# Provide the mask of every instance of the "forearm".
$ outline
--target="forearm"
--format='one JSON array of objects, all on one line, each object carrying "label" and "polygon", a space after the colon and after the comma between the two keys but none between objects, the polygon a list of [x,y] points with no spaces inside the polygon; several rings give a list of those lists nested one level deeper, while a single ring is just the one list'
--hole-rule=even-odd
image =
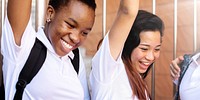
[{"label": "forearm", "polygon": [[118,13],[122,15],[130,16],[131,17],[134,19],[134,16],[135,18],[139,8],[139,0],[121,0],[120,3],[119,12]]}]

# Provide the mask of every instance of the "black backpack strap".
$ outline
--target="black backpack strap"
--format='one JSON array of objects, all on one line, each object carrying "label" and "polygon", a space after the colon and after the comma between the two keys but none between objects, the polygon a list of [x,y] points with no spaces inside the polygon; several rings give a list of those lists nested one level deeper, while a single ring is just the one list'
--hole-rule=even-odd
[{"label": "black backpack strap", "polygon": [[182,79],[186,72],[188,68],[191,63],[191,55],[187,54],[186,54],[182,57],[184,57],[184,61],[180,64],[180,70],[181,68],[180,76],[178,82],[178,83],[177,87],[178,85],[177,89],[174,100],[179,100],[180,99],[179,96],[179,92],[180,84],[182,80]]},{"label": "black backpack strap", "polygon": [[79,69],[79,49],[77,48],[72,51],[74,54],[74,58],[72,59],[69,57],[75,70],[77,73],[78,75]]},{"label": "black backpack strap", "polygon": [[3,73],[2,76],[0,88],[0,100],[5,100],[5,93],[3,80]]},{"label": "black backpack strap", "polygon": [[14,100],[22,100],[22,97],[24,89],[26,86],[26,85],[30,83],[30,82],[40,69],[44,62],[46,57],[47,50],[43,43],[39,40],[38,41],[37,37],[35,43],[27,60],[23,68],[20,73],[17,84],[16,85],[16,91],[15,95]]}]

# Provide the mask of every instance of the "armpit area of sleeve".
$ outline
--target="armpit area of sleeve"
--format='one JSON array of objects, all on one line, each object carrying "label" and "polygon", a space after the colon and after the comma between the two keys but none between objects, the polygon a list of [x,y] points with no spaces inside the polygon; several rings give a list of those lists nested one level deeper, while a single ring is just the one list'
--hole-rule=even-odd
[{"label": "armpit area of sleeve", "polygon": [[113,59],[113,57],[111,55],[109,47],[108,36],[106,35],[102,44],[100,48],[94,57],[93,56],[92,63],[92,69],[91,73],[92,73],[96,80],[102,83],[109,83],[116,79],[120,73],[121,73],[123,68],[123,64],[120,56],[117,60]]}]

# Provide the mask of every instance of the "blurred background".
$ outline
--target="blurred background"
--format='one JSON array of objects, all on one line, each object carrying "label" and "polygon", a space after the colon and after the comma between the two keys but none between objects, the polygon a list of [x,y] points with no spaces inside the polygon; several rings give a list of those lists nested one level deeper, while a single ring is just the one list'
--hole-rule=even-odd
[{"label": "blurred background", "polygon": [[[184,54],[193,53],[197,51],[200,47],[200,19],[199,21],[200,15],[200,0],[139,0],[141,1],[140,5],[140,9],[146,10],[155,14],[159,16],[163,20],[165,24],[165,28],[160,58],[157,60],[154,66],[148,76],[146,80],[150,89],[153,100],[173,100],[173,96],[175,91],[175,87],[172,81],[170,76],[169,65],[172,60],[177,57]],[[97,50],[97,45],[100,39],[103,38],[107,31],[109,30],[116,15],[120,0],[96,0],[97,6],[96,13],[96,17],[94,26],[92,30],[84,44],[80,47],[82,55],[83,55],[87,69],[87,74],[89,74],[91,67],[91,60]],[[33,0],[32,17],[33,21],[33,25],[37,31],[37,27],[44,24],[44,14],[45,10],[48,0]],[[6,0],[0,0],[0,17],[1,21],[0,28],[1,31],[4,20],[6,5]],[[1,36],[2,30],[0,33]],[[2,58],[1,56],[0,62]]]}]

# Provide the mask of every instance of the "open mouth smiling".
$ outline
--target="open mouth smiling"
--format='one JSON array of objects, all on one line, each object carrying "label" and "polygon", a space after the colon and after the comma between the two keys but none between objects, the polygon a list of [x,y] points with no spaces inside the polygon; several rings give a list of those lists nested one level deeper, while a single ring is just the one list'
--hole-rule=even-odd
[{"label": "open mouth smiling", "polygon": [[69,44],[62,39],[61,38],[61,42],[64,47],[64,48],[71,49],[72,49],[73,46]]}]

